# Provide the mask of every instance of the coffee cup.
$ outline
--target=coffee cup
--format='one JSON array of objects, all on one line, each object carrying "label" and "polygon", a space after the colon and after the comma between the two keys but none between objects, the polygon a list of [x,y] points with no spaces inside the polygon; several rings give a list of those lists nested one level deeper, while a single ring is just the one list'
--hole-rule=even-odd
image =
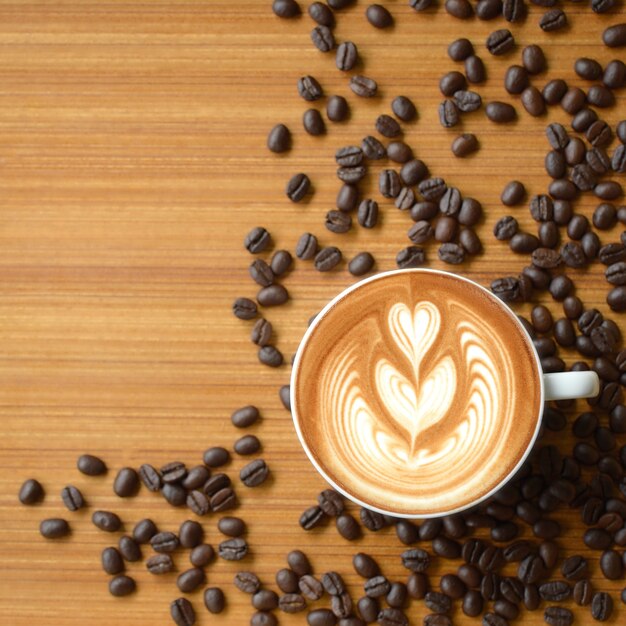
[{"label": "coffee cup", "polygon": [[301,342],[294,360],[290,387],[292,415],[297,435],[310,461],[332,487],[361,506],[396,517],[419,518],[443,516],[466,510],[491,496],[514,476],[529,454],[539,432],[546,400],[592,397],[599,393],[599,379],[593,371],[544,374],[531,338],[517,316],[491,292],[467,278],[439,270],[411,269],[380,273],[346,289],[327,304],[310,325]]}]

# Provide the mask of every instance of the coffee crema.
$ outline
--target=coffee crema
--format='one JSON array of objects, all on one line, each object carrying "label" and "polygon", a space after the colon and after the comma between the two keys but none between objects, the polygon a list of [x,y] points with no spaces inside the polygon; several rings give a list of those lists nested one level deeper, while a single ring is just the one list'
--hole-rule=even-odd
[{"label": "coffee crema", "polygon": [[541,398],[538,364],[529,342],[510,311],[476,285],[445,274],[416,270],[378,276],[361,284],[337,302],[318,319],[298,354],[294,376],[295,419],[307,448],[323,473],[344,491],[369,506],[401,515],[425,515],[455,511],[483,497],[515,469],[535,434]]}]

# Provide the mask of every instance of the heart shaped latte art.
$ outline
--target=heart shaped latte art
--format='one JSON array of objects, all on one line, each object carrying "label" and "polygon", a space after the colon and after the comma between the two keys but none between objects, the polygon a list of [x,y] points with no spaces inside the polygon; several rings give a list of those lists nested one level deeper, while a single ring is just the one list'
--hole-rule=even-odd
[{"label": "heart shaped latte art", "polygon": [[388,320],[391,336],[408,362],[413,375],[408,379],[392,362],[384,358],[380,359],[375,366],[375,378],[377,390],[382,402],[390,416],[409,434],[409,448],[406,459],[414,454],[417,440],[420,434],[444,418],[451,406],[457,386],[456,368],[451,356],[443,356],[430,369],[424,361],[426,355],[441,333],[441,315],[438,308],[432,302],[420,302],[414,308],[413,314],[404,303],[398,303],[392,306],[388,316]]},{"label": "heart shaped latte art", "polygon": [[498,333],[494,333],[493,322],[484,311],[477,311],[448,291],[444,297],[433,290],[431,298],[398,297],[383,309],[365,303],[358,320],[335,335],[332,343],[328,345],[316,383],[316,419],[312,426],[320,433],[318,440],[339,484],[375,503],[387,503],[388,510],[406,510],[414,513],[443,510],[489,489],[502,471],[501,459],[506,455],[514,432],[514,420],[525,400],[515,387],[509,351]]}]

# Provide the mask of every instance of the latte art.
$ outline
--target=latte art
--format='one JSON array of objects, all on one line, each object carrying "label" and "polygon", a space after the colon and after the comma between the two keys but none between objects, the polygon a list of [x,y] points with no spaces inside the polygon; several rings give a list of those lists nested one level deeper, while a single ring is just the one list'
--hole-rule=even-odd
[{"label": "latte art", "polygon": [[534,433],[539,397],[539,385],[529,346],[513,319],[476,287],[465,282],[469,289],[450,288],[440,274],[407,273],[374,280],[337,303],[314,327],[306,350],[301,353],[296,391],[300,430],[322,470],[342,488],[371,506],[404,514],[424,514],[454,510],[486,493],[514,468]]}]

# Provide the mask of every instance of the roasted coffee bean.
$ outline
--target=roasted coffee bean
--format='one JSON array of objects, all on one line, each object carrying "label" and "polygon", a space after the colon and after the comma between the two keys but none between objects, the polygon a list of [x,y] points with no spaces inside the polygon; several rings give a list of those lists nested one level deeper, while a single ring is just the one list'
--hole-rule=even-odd
[{"label": "roasted coffee bean", "polygon": [[582,133],[585,132],[590,125],[598,119],[597,115],[593,109],[583,108],[573,117],[571,124],[574,131]]},{"label": "roasted coffee bean", "polygon": [[605,275],[607,282],[613,285],[626,285],[626,262],[621,261],[616,263],[615,263],[608,266],[605,271]]},{"label": "roasted coffee bean", "polygon": [[246,428],[252,425],[258,421],[260,417],[259,409],[255,406],[251,405],[247,405],[234,411],[231,415],[231,423],[238,428]]},{"label": "roasted coffee bean", "polygon": [[254,608],[260,611],[270,611],[278,608],[278,595],[273,590],[265,589],[261,589],[252,595],[251,603]]},{"label": "roasted coffee bean", "polygon": [[326,131],[325,123],[318,109],[310,108],[303,113],[302,121],[305,131],[312,136],[318,136],[324,134]]},{"label": "roasted coffee bean", "polygon": [[525,14],[525,6],[523,0],[503,0],[503,4],[502,13],[503,17],[509,22],[516,22],[520,21],[524,18]]},{"label": "roasted coffee bean", "polygon": [[602,120],[597,120],[588,127],[585,133],[587,140],[595,147],[605,147],[612,141],[613,133],[610,127],[607,123]]},{"label": "roasted coffee bean", "polygon": [[450,598],[455,599],[459,599],[463,597],[466,591],[466,587],[462,580],[457,576],[453,574],[446,574],[440,578],[440,586],[441,592]]},{"label": "roasted coffee bean", "polygon": [[[234,315],[240,319],[245,320],[249,320],[255,318],[257,314],[257,307],[256,303],[248,298],[240,297],[235,300],[232,307]],[[151,491],[158,491],[158,486],[156,489],[148,487]],[[148,486],[145,481],[142,476],[142,481]],[[153,475],[151,478],[155,478]]]},{"label": "roasted coffee bean", "polygon": [[395,170],[385,169],[380,172],[379,179],[379,192],[386,198],[395,198],[399,195],[401,188],[401,182],[398,174]]},{"label": "roasted coffee bean", "polygon": [[562,100],[568,89],[567,85],[563,79],[553,79],[545,85],[542,91],[542,95],[547,104],[552,105],[558,104]]},{"label": "roasted coffee bean", "polygon": [[383,575],[379,575],[367,580],[364,584],[364,591],[368,597],[375,598],[385,596],[389,593],[390,587],[389,581]]},{"label": "roasted coffee bean", "polygon": [[380,574],[380,569],[377,563],[370,555],[360,552],[354,555],[352,562],[355,572],[363,578],[373,578]]},{"label": "roasted coffee bean", "polygon": [[226,474],[221,473],[211,476],[205,484],[203,489],[206,495],[210,497],[214,495],[220,491],[230,486],[231,482],[230,478]]},{"label": "roasted coffee bean", "polygon": [[539,555],[531,554],[520,562],[517,572],[517,577],[525,584],[532,584],[537,582],[546,576],[547,572],[543,561]]},{"label": "roasted coffee bean", "polygon": [[602,554],[600,560],[600,567],[604,577],[610,580],[622,579],[624,566],[621,555],[614,550],[605,550]]},{"label": "roasted coffee bean", "polygon": [[434,230],[428,221],[424,220],[420,220],[413,225],[409,230],[407,234],[409,239],[416,244],[424,243],[433,237],[434,233]]},{"label": "roasted coffee bean", "polygon": [[396,198],[394,202],[395,206],[400,210],[406,210],[411,209],[415,202],[415,193],[411,187],[405,187],[407,186],[401,188],[400,192]]},{"label": "roasted coffee bean", "polygon": [[348,267],[349,272],[354,276],[361,276],[369,272],[373,267],[375,262],[373,257],[368,251],[359,253],[349,262]]},{"label": "roasted coffee bean", "polygon": [[300,579],[298,583],[299,589],[303,596],[310,600],[315,601],[322,597],[324,590],[321,582],[309,574],[305,574]]},{"label": "roasted coffee bean", "polygon": [[614,200],[622,196],[623,192],[621,185],[615,181],[604,181],[596,184],[593,190],[594,194],[599,198],[605,200]]},{"label": "roasted coffee bean", "polygon": [[525,68],[529,73],[534,75],[540,73],[546,69],[546,61],[544,53],[541,47],[533,44],[525,47],[522,52],[522,62]]},{"label": "roasted coffee bean", "polygon": [[124,571],[124,565],[122,557],[119,551],[113,547],[108,547],[102,550],[101,559],[102,567],[105,573],[112,575],[118,574]]},{"label": "roasted coffee bean", "polygon": [[175,533],[168,531],[162,531],[153,536],[150,540],[150,545],[156,552],[163,553],[169,553],[174,551],[179,545],[179,539]]},{"label": "roasted coffee bean", "polygon": [[133,578],[125,575],[117,575],[109,581],[109,591],[113,596],[120,597],[127,596],[134,592],[136,588],[136,584]]},{"label": "roasted coffee bean", "polygon": [[603,13],[609,11],[615,4],[614,0],[592,0],[591,5],[592,10],[597,13]]},{"label": "roasted coffee bean", "polygon": [[63,488],[61,492],[61,498],[64,504],[69,511],[76,511],[85,505],[84,499],[79,489],[70,485]]},{"label": "roasted coffee bean", "polygon": [[599,80],[603,73],[602,66],[594,59],[583,57],[579,57],[574,64],[574,71],[579,77],[589,81]]},{"label": "roasted coffee bean", "polygon": [[544,610],[544,621],[551,626],[571,626],[574,621],[574,615],[570,610],[562,607],[550,606]]},{"label": "roasted coffee bean", "polygon": [[345,167],[352,167],[360,164],[363,159],[363,151],[357,146],[346,146],[337,150],[335,154],[335,159],[338,165]]},{"label": "roasted coffee bean", "polygon": [[342,261],[342,254],[340,250],[332,245],[321,249],[316,255],[314,261],[314,265],[317,270],[321,272],[329,271],[336,267]]},{"label": "roasted coffee bean", "polygon": [[466,252],[473,255],[480,253],[482,246],[481,242],[474,230],[464,228],[459,232],[458,239],[459,243]]},{"label": "roasted coffee bean", "polygon": [[330,28],[334,25],[334,13],[327,5],[322,2],[313,2],[308,8],[308,14],[318,24],[326,26]]},{"label": "roasted coffee bean", "polygon": [[295,17],[300,14],[300,8],[298,3],[294,0],[274,0],[272,4],[272,9],[275,14],[276,15],[281,18],[291,18]]},{"label": "roasted coffee bean", "polygon": [[275,579],[279,589],[285,593],[294,593],[298,591],[298,583],[299,577],[294,571],[288,568],[283,568],[276,573]]},{"label": "roasted coffee bean", "polygon": [[290,178],[285,189],[285,193],[290,200],[295,203],[300,202],[306,195],[309,191],[310,187],[310,179],[305,173],[297,173]]},{"label": "roasted coffee bean", "polygon": [[121,528],[122,522],[117,514],[106,511],[96,510],[92,515],[92,523],[101,530],[108,532],[115,532]]},{"label": "roasted coffee bean", "polygon": [[35,479],[27,479],[20,488],[18,498],[23,505],[32,505],[41,501],[44,497],[44,491],[42,485]]},{"label": "roasted coffee bean", "polygon": [[259,590],[261,583],[257,575],[252,572],[244,571],[235,574],[234,579],[234,583],[237,588],[244,593],[255,594]]},{"label": "roasted coffee bean", "polygon": [[132,533],[133,538],[140,544],[144,544],[149,542],[152,537],[157,533],[157,528],[153,521],[149,519],[143,519],[138,522],[135,526]]},{"label": "roasted coffee bean", "polygon": [[[181,484],[186,490],[200,489],[202,488],[210,476],[210,471],[203,465],[198,465],[188,471],[187,475],[183,480]],[[259,320],[260,322],[265,320]]]},{"label": "roasted coffee bean", "polygon": [[257,293],[256,297],[259,304],[265,307],[283,305],[289,298],[289,294],[283,285],[277,284],[273,284],[266,287],[262,287]]},{"label": "roasted coffee bean", "polygon": [[396,96],[390,105],[394,114],[402,121],[409,122],[415,119],[417,115],[417,109],[411,100],[405,96]]},{"label": "roasted coffee bean", "polygon": [[462,608],[464,614],[471,617],[475,617],[481,614],[483,610],[484,602],[480,593],[475,590],[468,590],[463,597]]},{"label": "roasted coffee bean", "polygon": [[335,40],[331,29],[323,25],[318,25],[312,29],[310,36],[312,41],[316,48],[322,52],[330,52],[335,46]]},{"label": "roasted coffee bean", "polygon": [[388,144],[387,149],[388,159],[397,163],[403,164],[412,159],[412,150],[405,142],[399,141],[393,141]]},{"label": "roasted coffee bean", "polygon": [[328,230],[335,233],[340,234],[348,232],[350,230],[352,223],[352,219],[349,214],[347,214],[341,211],[331,210],[326,215],[325,225]]},{"label": "roasted coffee bean", "polygon": [[242,455],[247,455],[254,454],[259,451],[261,447],[261,443],[257,437],[253,435],[246,435],[236,440],[232,447],[236,453]]},{"label": "roasted coffee bean", "polygon": [[299,521],[300,526],[305,530],[310,530],[315,527],[321,524],[325,519],[325,515],[319,506],[312,506],[305,510],[301,515]]},{"label": "roasted coffee bean", "polygon": [[257,254],[262,252],[271,244],[271,238],[269,232],[263,227],[253,227],[244,238],[244,247],[252,254]]},{"label": "roasted coffee bean", "polygon": [[594,594],[591,603],[591,613],[593,618],[598,621],[607,621],[611,616],[613,609],[613,601],[611,596],[605,592],[599,592]]},{"label": "roasted coffee bean", "polygon": [[88,454],[84,454],[79,457],[77,461],[77,468],[82,473],[91,476],[95,476],[105,474],[107,471],[107,467],[103,460],[98,457]]},{"label": "roasted coffee bean", "polygon": [[482,105],[481,95],[476,92],[465,90],[459,90],[454,92],[454,103],[460,112],[471,112],[479,109]]},{"label": "roasted coffee bean", "polygon": [[243,538],[233,538],[221,542],[218,546],[218,555],[225,560],[234,561],[240,560],[244,558],[248,552],[248,544]]},{"label": "roasted coffee bean", "polygon": [[116,476],[113,486],[114,493],[120,497],[130,497],[135,495],[139,487],[139,477],[136,471],[132,468],[127,467],[121,469]]},{"label": "roasted coffee bean", "polygon": [[344,582],[340,574],[334,571],[328,571],[321,578],[321,582],[326,592],[332,596],[337,596],[342,594],[346,591]]},{"label": "roasted coffee bean", "polygon": [[425,596],[425,603],[428,608],[435,613],[442,614],[448,613],[452,606],[451,598],[444,594],[433,591],[428,591]]},{"label": "roasted coffee bean", "polygon": [[378,218],[378,204],[376,201],[369,199],[365,199],[360,204],[358,209],[357,218],[360,225],[365,228],[372,228],[376,225]]},{"label": "roasted coffee bean", "polygon": [[288,151],[291,146],[291,134],[288,128],[283,124],[278,124],[273,127],[268,135],[267,142],[267,146],[269,150],[275,153],[280,153]]},{"label": "roasted coffee bean", "polygon": [[491,33],[486,40],[486,45],[487,49],[491,54],[499,56],[509,52],[515,47],[515,41],[511,32],[507,29],[500,29]]},{"label": "roasted coffee bean", "polygon": [[335,122],[340,122],[346,120],[349,115],[349,106],[346,99],[342,96],[334,95],[328,98],[326,106],[326,112],[329,120]]},{"label": "roasted coffee bean", "polygon": [[524,199],[526,192],[524,185],[520,181],[514,180],[508,183],[504,188],[501,194],[501,202],[507,206],[513,206],[519,204]]},{"label": "roasted coffee bean", "polygon": [[450,43],[447,50],[449,57],[454,61],[458,62],[463,61],[474,52],[473,44],[466,38],[460,38]]},{"label": "roasted coffee bean", "polygon": [[336,518],[336,528],[340,535],[345,539],[349,541],[353,541],[361,536],[361,527],[353,516],[347,513],[343,513]]},{"label": "roasted coffee bean", "polygon": [[316,609],[309,612],[307,616],[307,623],[311,626],[334,626],[337,622],[337,618],[331,610],[324,608],[320,609]]},{"label": "roasted coffee bean", "polygon": [[139,561],[142,557],[141,550],[138,543],[130,536],[124,535],[119,539],[119,550],[126,561],[131,562]]},{"label": "roasted coffee bean", "polygon": [[521,94],[521,102],[527,112],[531,115],[536,117],[545,113],[545,102],[541,93],[535,86],[530,86],[525,88]]},{"label": "roasted coffee bean", "polygon": [[610,89],[618,89],[624,86],[626,82],[626,65],[622,60],[614,59],[607,64],[604,71],[602,81],[604,85]]},{"label": "roasted coffee bean", "polygon": [[385,599],[387,603],[390,607],[401,609],[406,606],[408,593],[407,591],[407,587],[404,583],[396,582],[391,584],[390,590]]},{"label": "roasted coffee bean", "polygon": [[368,77],[360,75],[356,75],[351,77],[349,85],[352,91],[358,96],[366,98],[370,98],[376,96],[378,87],[376,81]]},{"label": "roasted coffee bean", "polygon": [[349,184],[343,184],[337,195],[336,204],[337,209],[346,212],[350,212],[357,206],[359,193],[357,187]]},{"label": "roasted coffee bean", "polygon": [[367,7],[365,15],[370,24],[375,27],[381,29],[389,27],[393,24],[393,18],[389,12],[384,6],[377,4],[372,4]]},{"label": "roasted coffee bean", "polygon": [[430,564],[430,555],[424,550],[416,548],[404,551],[401,555],[401,558],[403,566],[413,572],[425,572],[428,568]]},{"label": "roasted coffee bean", "polygon": [[181,485],[177,484],[172,484],[167,483],[163,487],[161,492],[163,496],[170,505],[175,506],[181,506],[185,504],[187,495],[186,491]]},{"label": "roasted coffee bean", "polygon": [[181,573],[177,578],[177,585],[180,591],[184,593],[190,593],[206,582],[206,577],[204,571],[199,568],[195,567]]},{"label": "roasted coffee bean", "polygon": [[318,245],[317,238],[313,235],[309,233],[304,233],[299,239],[295,251],[296,255],[299,259],[306,260],[312,259],[318,251]]},{"label": "roasted coffee bean", "polygon": [[479,562],[481,556],[487,547],[484,541],[480,539],[473,538],[466,541],[463,546],[461,554],[466,563],[475,564]]},{"label": "roasted coffee bean", "polygon": [[583,541],[587,547],[593,550],[606,550],[612,545],[612,537],[606,530],[599,528],[592,528],[584,532]]},{"label": "roasted coffee bean", "polygon": [[599,250],[598,255],[600,262],[607,266],[622,261],[626,261],[626,246],[621,243],[611,243],[605,245]]},{"label": "roasted coffee bean", "polygon": [[169,554],[157,554],[148,558],[146,562],[146,568],[151,574],[160,575],[173,571],[174,565],[172,558]]},{"label": "roasted coffee bean", "polygon": [[208,611],[213,614],[219,614],[225,609],[225,598],[221,589],[217,587],[213,587],[205,589],[203,599],[204,597],[204,603]]},{"label": "roasted coffee bean", "polygon": [[450,128],[458,124],[459,120],[459,112],[453,100],[445,99],[439,106],[438,113],[439,111],[439,118],[441,125],[445,128]]},{"label": "roasted coffee bean", "polygon": [[436,240],[443,243],[452,241],[456,234],[458,227],[458,222],[453,217],[441,216],[437,222],[434,233],[434,236]]},{"label": "roasted coffee bean", "polygon": [[338,618],[342,619],[346,618],[351,614],[353,605],[350,595],[346,592],[339,595],[335,595],[331,597],[331,609],[333,614]]},{"label": "roasted coffee bean", "polygon": [[620,173],[626,173],[626,146],[623,144],[616,148],[613,154],[611,164],[613,171]]},{"label": "roasted coffee bean", "polygon": [[298,79],[297,86],[299,95],[306,101],[315,101],[319,99],[323,96],[323,91],[321,86],[317,80],[312,76],[307,75]]},{"label": "roasted coffee bean", "polygon": [[454,155],[460,158],[463,158],[477,151],[479,146],[476,136],[471,133],[465,133],[456,137],[452,142],[451,149]]},{"label": "roasted coffee bean", "polygon": [[622,47],[626,46],[626,23],[621,23],[606,28],[603,32],[602,37],[603,43],[608,47]]},{"label": "roasted coffee bean", "polygon": [[382,114],[376,119],[375,126],[379,133],[388,138],[392,138],[396,137],[401,134],[401,129],[398,123],[395,119],[388,115]]},{"label": "roasted coffee bean", "polygon": [[439,208],[441,213],[446,216],[455,216],[460,210],[462,203],[462,197],[459,190],[455,187],[448,187],[439,201]]},{"label": "roasted coffee bean", "polygon": [[586,606],[590,604],[592,600],[592,591],[590,581],[585,579],[579,581],[574,585],[573,594],[573,598],[576,603],[580,606]]},{"label": "roasted coffee bean", "polygon": [[435,553],[440,556],[451,559],[458,558],[461,554],[461,545],[456,541],[447,537],[441,536],[437,536],[432,539],[432,548]]},{"label": "roasted coffee bean", "polygon": [[439,248],[438,255],[441,260],[449,264],[461,264],[465,259],[465,250],[457,244],[453,243],[443,243]]},{"label": "roasted coffee bean", "polygon": [[374,160],[378,160],[386,156],[386,149],[382,143],[379,140],[372,136],[366,136],[362,141],[361,148],[367,159]]},{"label": "roasted coffee bean", "polygon": [[[380,626],[408,626],[408,620],[405,614],[400,610],[396,608],[384,608],[378,613],[377,622]],[[447,0],[446,6],[447,5],[453,0]]]},{"label": "roasted coffee bean", "polygon": [[558,151],[563,151],[569,143],[570,139],[564,127],[558,123],[551,123],[546,128],[546,136],[552,148]]},{"label": "roasted coffee bean", "polygon": [[539,585],[539,593],[542,599],[551,602],[559,602],[568,599],[571,594],[571,588],[567,582],[563,581],[550,581]]},{"label": "roasted coffee bean", "polygon": [[539,22],[540,28],[546,32],[550,32],[564,28],[567,24],[567,17],[564,11],[558,9],[552,9],[543,14]]},{"label": "roasted coffee bean", "polygon": [[465,60],[464,68],[467,79],[470,83],[476,84],[483,83],[486,79],[486,70],[483,61],[479,56],[473,54],[468,57]]},{"label": "roasted coffee bean", "polygon": [[615,102],[615,97],[610,89],[603,85],[592,85],[587,91],[587,102],[592,105],[601,108],[606,108],[612,106]]},{"label": "roasted coffee bean", "polygon": [[173,620],[177,626],[193,626],[196,621],[196,616],[192,604],[185,598],[181,597],[173,601],[170,605],[170,613]]},{"label": "roasted coffee bean", "polygon": [[486,105],[485,112],[487,116],[492,122],[499,123],[508,123],[513,121],[516,119],[517,115],[515,108],[508,103],[496,101],[492,101]]},{"label": "roasted coffee bean", "polygon": [[445,10],[451,15],[459,19],[466,19],[470,18],[473,14],[473,10],[472,6],[468,0],[446,0],[444,4]]},{"label": "roasted coffee bean", "polygon": [[419,183],[419,191],[426,201],[438,202],[447,190],[447,186],[442,178],[433,177],[424,180]]},{"label": "roasted coffee bean", "polygon": [[214,549],[208,544],[200,544],[192,549],[190,553],[190,560],[191,564],[197,567],[205,567],[209,562],[213,560],[215,553]]},{"label": "roasted coffee bean", "polygon": [[186,548],[193,548],[200,544],[202,541],[204,534],[203,528],[197,521],[187,520],[180,525],[179,532],[179,537],[180,545]]},{"label": "roasted coffee bean", "polygon": [[333,489],[326,489],[318,494],[318,503],[323,512],[327,515],[335,517],[343,513],[344,509],[344,501],[342,496],[338,492]]},{"label": "roasted coffee bean", "polygon": [[439,83],[439,87],[442,94],[447,97],[452,97],[456,92],[466,89],[466,77],[461,72],[455,71],[451,71],[442,76]]},{"label": "roasted coffee bean", "polygon": [[531,256],[533,264],[544,269],[551,269],[559,266],[562,260],[559,252],[549,248],[542,248],[540,247],[533,251]]},{"label": "roasted coffee bean", "polygon": [[416,267],[423,265],[425,258],[424,249],[417,246],[409,246],[401,250],[400,250],[396,256],[396,265],[401,269]]}]

